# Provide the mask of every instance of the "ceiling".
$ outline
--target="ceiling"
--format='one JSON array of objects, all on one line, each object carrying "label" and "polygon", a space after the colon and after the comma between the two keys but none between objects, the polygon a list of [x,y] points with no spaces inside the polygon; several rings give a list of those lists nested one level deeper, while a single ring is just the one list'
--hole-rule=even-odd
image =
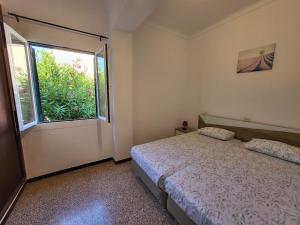
[{"label": "ceiling", "polygon": [[[108,33],[108,29],[116,29],[131,32],[138,28],[144,22],[153,24],[173,30],[185,35],[191,35],[219,21],[233,13],[250,5],[263,0],[84,0],[86,1],[78,0],[45,0],[41,1],[33,0],[26,0],[26,4],[22,4],[24,0],[0,0],[3,4],[4,11],[9,11],[36,18],[61,24],[67,24],[72,27],[93,32],[99,32]],[[32,10],[33,5],[36,10]]]},{"label": "ceiling", "polygon": [[258,2],[263,0],[161,0],[157,8],[153,12],[148,19],[147,22],[157,25],[162,26],[180,33],[187,35],[191,35],[223,19],[239,10],[240,10],[250,5]]},{"label": "ceiling", "polygon": [[131,32],[138,28],[153,11],[157,6],[161,0],[104,0],[107,9],[109,13],[110,26],[114,29],[117,29],[125,31]]}]

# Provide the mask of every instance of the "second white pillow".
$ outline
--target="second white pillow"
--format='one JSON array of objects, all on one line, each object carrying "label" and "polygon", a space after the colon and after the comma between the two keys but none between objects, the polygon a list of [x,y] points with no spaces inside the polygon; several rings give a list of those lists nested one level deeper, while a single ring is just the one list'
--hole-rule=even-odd
[{"label": "second white pillow", "polygon": [[225,129],[213,127],[205,127],[198,130],[199,135],[200,134],[211,137],[222,140],[227,141],[233,139],[235,135],[235,133],[231,131]]},{"label": "second white pillow", "polygon": [[279,158],[299,164],[300,164],[300,148],[293,146],[277,141],[268,140],[262,139],[252,139],[252,140],[246,143],[245,142],[245,147],[250,150],[266,154],[275,157]]}]

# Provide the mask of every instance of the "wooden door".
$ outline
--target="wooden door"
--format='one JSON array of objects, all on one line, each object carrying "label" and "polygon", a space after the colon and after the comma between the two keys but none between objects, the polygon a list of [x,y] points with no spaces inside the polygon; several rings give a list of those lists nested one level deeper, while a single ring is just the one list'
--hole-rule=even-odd
[{"label": "wooden door", "polygon": [[9,86],[10,74],[8,64],[8,60],[5,40],[3,20],[1,6],[0,7],[0,77],[0,223],[16,194],[25,181],[25,176],[22,152],[20,139],[20,135],[18,131],[17,123],[15,121],[15,110],[13,110],[13,105],[12,98]]}]

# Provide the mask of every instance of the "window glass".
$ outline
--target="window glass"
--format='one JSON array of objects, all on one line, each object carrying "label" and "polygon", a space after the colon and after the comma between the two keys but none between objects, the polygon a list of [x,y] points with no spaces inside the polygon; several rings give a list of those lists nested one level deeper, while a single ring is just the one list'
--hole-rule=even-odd
[{"label": "window glass", "polygon": [[26,52],[26,45],[22,43],[18,43],[14,38],[11,46],[13,61],[16,88],[18,93],[21,107],[23,124],[26,125],[34,121],[35,119],[33,100],[32,91],[29,73],[28,66],[28,64]]},{"label": "window glass", "polygon": [[105,70],[106,72],[105,63],[105,59],[103,55],[104,54],[98,54],[97,57],[97,71],[98,85],[99,97],[98,95],[99,101],[99,116],[105,118],[106,116],[106,103],[107,105],[106,98],[106,75]]},{"label": "window glass", "polygon": [[37,123],[35,103],[35,98],[32,85],[32,77],[30,63],[29,64],[28,45],[26,40],[14,30],[6,24],[4,24],[5,36],[7,47],[8,58],[9,62],[11,82],[13,90],[14,103],[14,110],[16,111],[19,131],[23,131],[33,126]]},{"label": "window glass", "polygon": [[35,59],[37,76],[41,111],[41,120],[45,122],[71,120],[96,118],[96,100],[95,91],[94,58],[93,54],[82,53],[52,48],[31,45],[35,55]]}]

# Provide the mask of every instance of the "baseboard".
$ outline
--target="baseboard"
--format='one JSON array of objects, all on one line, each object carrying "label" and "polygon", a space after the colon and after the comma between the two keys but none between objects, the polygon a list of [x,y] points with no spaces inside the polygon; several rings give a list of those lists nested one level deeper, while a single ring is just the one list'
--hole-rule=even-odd
[{"label": "baseboard", "polygon": [[113,161],[116,164],[118,164],[126,162],[131,160],[131,156],[130,158],[128,158],[117,161],[115,159],[111,158],[109,158],[93,162],[85,164],[78,166],[73,167],[62,170],[47,174],[32,178],[27,179],[27,182],[32,182],[46,178],[54,176],[59,175],[76,170],[84,168],[98,164],[109,161]]},{"label": "baseboard", "polygon": [[114,159],[112,158],[108,158],[106,159],[105,159],[89,163],[78,166],[73,167],[62,170],[47,174],[32,178],[27,179],[27,182],[32,182],[43,179],[54,176],[59,175],[76,170],[88,167],[99,164],[104,162],[111,161]]},{"label": "baseboard", "polygon": [[116,161],[117,160],[113,159],[115,164],[118,164],[130,161],[131,159],[131,157],[128,158]]},{"label": "baseboard", "polygon": [[26,179],[24,178],[18,186],[15,191],[12,195],[10,199],[4,208],[0,213],[0,225],[4,225],[7,219],[15,205],[23,190],[26,183]]}]

